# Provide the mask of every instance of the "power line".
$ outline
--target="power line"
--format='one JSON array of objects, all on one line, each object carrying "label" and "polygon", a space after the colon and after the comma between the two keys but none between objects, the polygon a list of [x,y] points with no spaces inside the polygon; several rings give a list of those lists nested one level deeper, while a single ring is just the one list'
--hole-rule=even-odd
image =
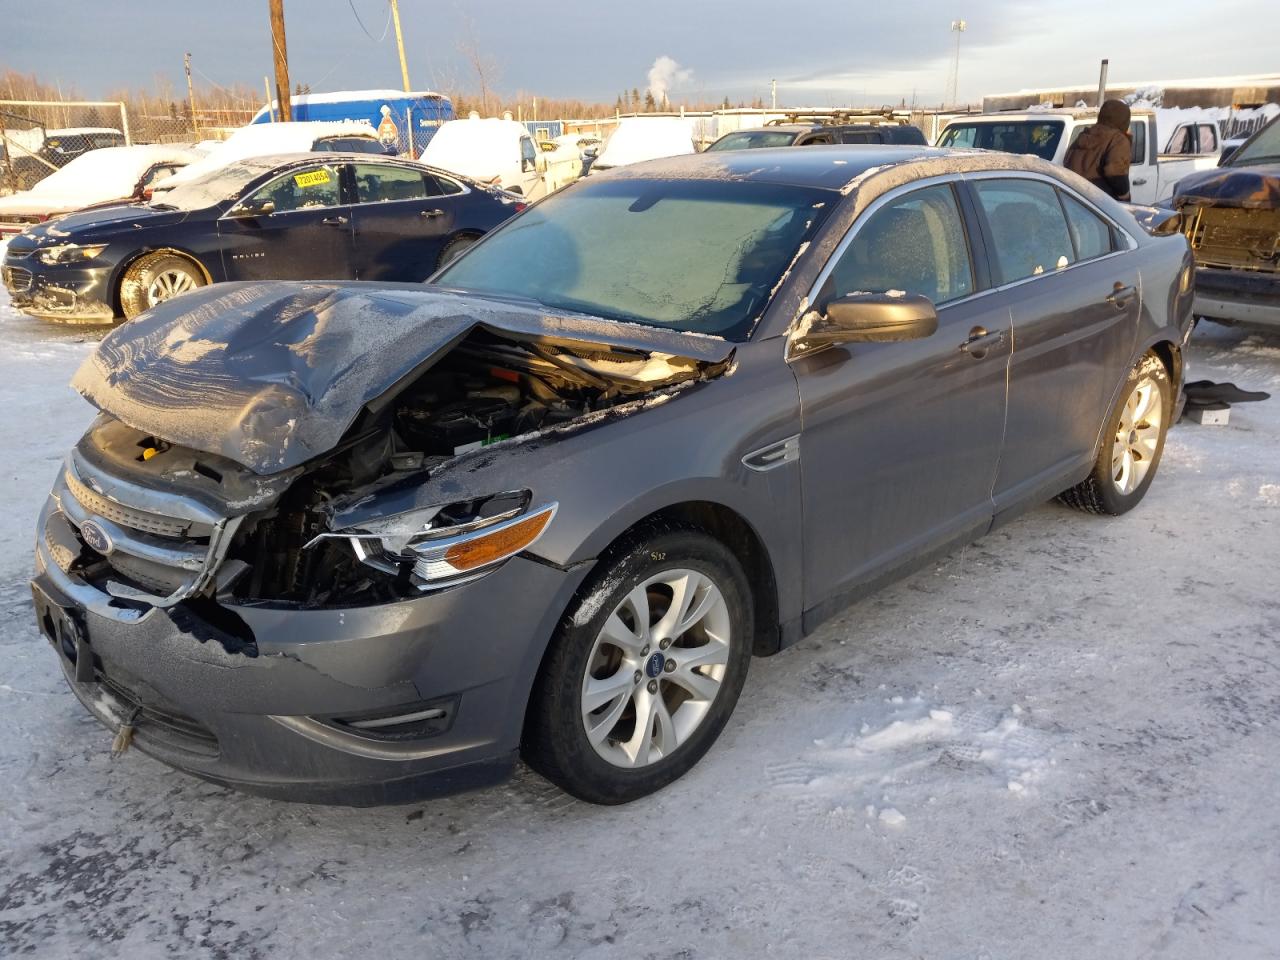
[{"label": "power line", "polygon": [[387,20],[384,26],[382,37],[375,39],[365,26],[354,4],[354,0],[348,0],[349,5],[354,16],[361,29],[370,40],[376,43],[380,43],[384,41],[388,34],[391,21],[391,9],[389,2],[388,6]]}]

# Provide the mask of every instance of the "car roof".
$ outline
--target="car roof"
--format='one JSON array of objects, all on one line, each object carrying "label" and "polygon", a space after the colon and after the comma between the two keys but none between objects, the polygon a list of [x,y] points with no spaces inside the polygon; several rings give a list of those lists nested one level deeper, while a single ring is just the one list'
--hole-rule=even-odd
[{"label": "car roof", "polygon": [[600,176],[642,177],[668,179],[716,179],[770,183],[836,190],[843,189],[850,180],[873,169],[926,158],[971,155],[970,151],[949,150],[918,145],[815,145],[798,149],[789,147],[710,152],[660,159],[615,168]]}]

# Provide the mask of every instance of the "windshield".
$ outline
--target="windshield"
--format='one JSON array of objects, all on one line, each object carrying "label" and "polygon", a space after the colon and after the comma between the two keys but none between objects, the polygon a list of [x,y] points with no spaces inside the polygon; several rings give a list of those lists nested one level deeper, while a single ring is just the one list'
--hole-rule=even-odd
[{"label": "windshield", "polygon": [[1251,164],[1280,162],[1280,120],[1273,120],[1270,124],[1262,129],[1251,142],[1237,150],[1228,161],[1229,166],[1246,166]]},{"label": "windshield", "polygon": [[790,131],[745,131],[726,135],[708,147],[706,152],[759,148],[783,147],[788,146],[795,140],[796,134]]},{"label": "windshield", "polygon": [[747,340],[775,288],[799,250],[833,206],[830,191],[755,182],[602,179],[586,181],[535,206],[493,234],[437,276],[435,283],[477,291],[531,298],[551,308],[583,312],[611,319]]},{"label": "windshield", "polygon": [[171,189],[156,193],[157,202],[152,206],[185,210],[203,209],[238,196],[246,185],[273,168],[264,164],[243,161],[231,164],[190,180],[174,185]]},{"label": "windshield", "polygon": [[945,129],[937,145],[941,147],[970,147],[1017,154],[1031,154],[1052,162],[1064,129],[1064,123],[1059,120],[1024,120],[1020,121],[972,123],[953,123]]}]

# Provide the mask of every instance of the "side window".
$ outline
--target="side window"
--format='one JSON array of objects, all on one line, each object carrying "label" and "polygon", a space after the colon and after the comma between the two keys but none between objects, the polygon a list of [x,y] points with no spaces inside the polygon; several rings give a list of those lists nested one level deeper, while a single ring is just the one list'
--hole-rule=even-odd
[{"label": "side window", "polygon": [[419,170],[386,164],[353,163],[357,203],[367,203],[423,199],[436,193],[434,180]]},{"label": "side window", "polygon": [[1188,154],[1192,152],[1191,131],[1191,125],[1181,125],[1176,129],[1165,150],[1165,155],[1177,155]]},{"label": "side window", "polygon": [[854,237],[834,267],[820,295],[822,302],[856,292],[884,293],[895,290],[923,295],[939,305],[974,292],[972,268],[962,218],[951,186],[937,185],[914,191],[875,211],[856,231]]},{"label": "side window", "polygon": [[1212,125],[1206,124],[1198,125],[1198,151],[1202,154],[1209,154],[1218,151],[1218,141],[1216,128]]},{"label": "side window", "polygon": [[436,189],[436,193],[443,195],[448,195],[459,194],[463,192],[463,187],[457,182],[437,174],[437,175],[428,174],[427,178],[434,182]]},{"label": "side window", "polygon": [[252,201],[269,200],[273,202],[275,213],[286,212],[315,207],[331,207],[341,204],[340,167],[335,164],[324,164],[293,171],[278,178],[256,191]]},{"label": "side window", "polygon": [[1071,237],[1078,260],[1088,260],[1110,253],[1114,248],[1112,231],[1109,225],[1082,203],[1070,195],[1062,192],[1061,196]]},{"label": "side window", "polygon": [[974,147],[979,129],[974,125],[965,125],[948,128],[945,132],[945,145],[955,147]]},{"label": "side window", "polygon": [[520,146],[522,170],[528,172],[535,168],[537,155],[536,148],[532,140],[527,137],[520,137]]},{"label": "side window", "polygon": [[850,131],[843,134],[841,139],[844,144],[876,144],[884,142],[883,138],[878,131]]},{"label": "side window", "polygon": [[1001,282],[1006,283],[1051,272],[1075,261],[1074,249],[1063,210],[1057,199],[1057,191],[1047,183],[1031,180],[995,179],[974,181],[974,187],[990,228],[994,245],[995,265]]},{"label": "side window", "polygon": [[160,164],[153,167],[146,172],[140,180],[138,186],[142,189],[150,186],[173,175],[179,169],[181,165],[169,164]]},{"label": "side window", "polygon": [[826,134],[819,134],[811,137],[801,142],[801,145],[829,145],[834,142],[831,136]]}]

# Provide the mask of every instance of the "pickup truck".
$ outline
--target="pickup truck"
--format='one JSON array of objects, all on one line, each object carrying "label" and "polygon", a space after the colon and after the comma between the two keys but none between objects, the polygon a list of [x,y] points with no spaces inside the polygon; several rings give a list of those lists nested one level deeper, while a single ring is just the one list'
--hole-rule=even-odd
[{"label": "pickup truck", "polygon": [[[1023,154],[1033,154],[1059,165],[1063,163],[1068,148],[1083,131],[1096,122],[1097,110],[1056,108],[990,114],[957,118],[945,127],[937,142],[940,147],[971,147]],[[1211,122],[1180,123],[1165,141],[1160,140],[1155,113],[1136,109],[1132,115],[1130,129],[1133,150],[1130,177],[1132,203],[1151,204],[1170,195],[1180,178],[1197,171],[1217,166],[1221,147],[1217,129]]]}]

